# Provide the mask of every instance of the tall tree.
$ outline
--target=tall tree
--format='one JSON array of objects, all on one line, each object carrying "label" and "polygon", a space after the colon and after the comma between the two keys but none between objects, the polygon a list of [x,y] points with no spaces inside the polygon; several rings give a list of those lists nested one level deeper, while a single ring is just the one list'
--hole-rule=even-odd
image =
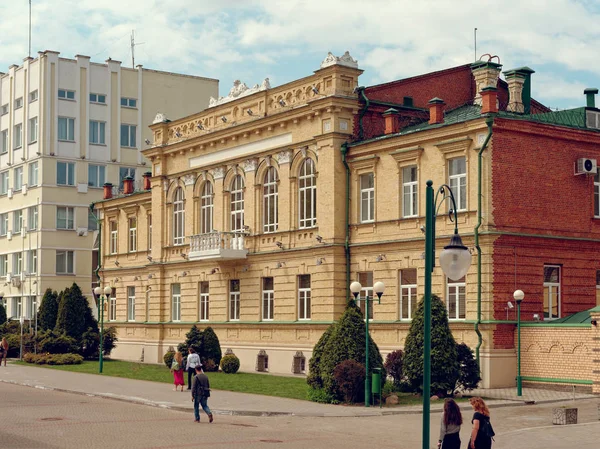
[{"label": "tall tree", "polygon": [[78,285],[74,283],[71,288],[66,289],[60,302],[59,306],[56,326],[57,330],[61,331],[74,338],[79,342],[82,336],[88,329],[94,325],[90,322],[91,312],[87,299],[82,293]]},{"label": "tall tree", "polygon": [[59,296],[57,292],[49,288],[45,292],[40,305],[38,313],[38,325],[41,330],[51,330],[55,328],[57,319],[59,302]]}]

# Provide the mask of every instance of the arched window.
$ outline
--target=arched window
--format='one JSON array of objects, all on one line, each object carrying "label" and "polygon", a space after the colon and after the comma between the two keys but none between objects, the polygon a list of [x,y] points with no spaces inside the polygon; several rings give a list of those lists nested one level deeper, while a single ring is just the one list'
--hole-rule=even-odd
[{"label": "arched window", "polygon": [[184,197],[184,193],[182,188],[178,187],[175,192],[174,196],[173,207],[173,245],[183,245],[185,237],[185,220]]},{"label": "arched window", "polygon": [[230,212],[231,216],[230,227],[231,232],[244,232],[244,178],[240,175],[236,175],[231,184],[230,199]]},{"label": "arched window", "polygon": [[208,233],[213,231],[213,187],[211,182],[206,181],[203,186],[200,200],[200,233],[203,234]]},{"label": "arched window", "polygon": [[317,193],[316,186],[315,165],[312,159],[308,158],[301,165],[299,176],[299,228],[309,228],[316,225],[316,197]]},{"label": "arched window", "polygon": [[263,232],[267,233],[277,231],[278,227],[278,175],[276,170],[274,167],[270,167],[265,174],[263,185]]}]

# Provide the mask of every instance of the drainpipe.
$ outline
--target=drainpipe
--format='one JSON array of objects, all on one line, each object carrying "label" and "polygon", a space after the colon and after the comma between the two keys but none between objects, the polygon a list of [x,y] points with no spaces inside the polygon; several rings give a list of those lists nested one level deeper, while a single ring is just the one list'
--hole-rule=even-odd
[{"label": "drainpipe", "polygon": [[360,110],[359,117],[359,129],[358,140],[364,140],[364,135],[363,118],[367,111],[370,105],[370,101],[365,94],[365,87],[361,86],[356,88],[357,92],[362,98],[364,101],[364,107]]},{"label": "drainpipe", "polygon": [[482,192],[482,155],[491,139],[494,116],[489,116],[486,120],[486,124],[488,128],[488,132],[481,148],[478,153],[478,191],[477,196],[478,200],[477,213],[477,224],[474,230],[474,240],[476,249],[478,254],[477,263],[477,318],[474,329],[478,337],[478,342],[475,350],[477,363],[480,367],[480,349],[482,345],[482,336],[479,327],[481,320],[481,249],[479,243],[479,229],[482,223]]},{"label": "drainpipe", "polygon": [[101,238],[102,234],[101,227],[102,226],[101,221],[97,219],[96,215],[94,213],[94,207],[95,203],[91,203],[89,207],[92,214],[96,220],[96,221],[98,225],[98,264],[94,272],[98,281],[98,285],[100,285],[100,279],[99,272],[101,268],[101,254],[102,256],[101,247]]},{"label": "drainpipe", "polygon": [[[346,195],[345,224],[345,243],[344,245],[346,261],[346,304],[348,304],[350,300],[350,292],[349,288],[350,282],[350,257],[349,234],[349,222],[350,192],[349,193],[350,185],[350,170],[346,158],[347,154],[349,150],[347,142],[343,142],[340,149],[342,157],[342,161],[346,170]],[[362,122],[360,125],[362,130]]]}]

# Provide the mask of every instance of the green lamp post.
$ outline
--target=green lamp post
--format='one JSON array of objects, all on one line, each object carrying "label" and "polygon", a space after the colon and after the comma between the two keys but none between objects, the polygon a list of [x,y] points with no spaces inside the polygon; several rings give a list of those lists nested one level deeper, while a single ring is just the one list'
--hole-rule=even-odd
[{"label": "green lamp post", "polygon": [[[96,287],[94,290],[95,295],[99,298],[99,308],[100,316],[99,314],[100,322],[100,331],[99,354],[99,373],[103,373],[103,332],[104,310],[104,300],[107,299],[111,292],[111,286],[106,286],[103,290],[99,287]],[[104,295],[101,294],[104,292]]]},{"label": "green lamp post", "polygon": [[[429,449],[430,439],[430,412],[431,380],[431,316],[432,274],[435,264],[435,226],[438,210],[446,200],[450,201],[449,217],[455,226],[454,233],[450,242],[440,254],[440,265],[445,275],[452,280],[457,280],[465,276],[471,263],[471,255],[468,248],[464,246],[458,232],[456,204],[451,188],[445,184],[439,187],[434,200],[433,182],[429,179],[426,183],[426,218],[425,241],[425,283],[424,306],[424,350],[423,373],[423,420],[422,449]],[[439,203],[437,198],[441,195]]]},{"label": "green lamp post", "polygon": [[523,290],[517,290],[512,294],[517,304],[517,336],[518,334],[517,343],[517,380],[517,396],[522,396],[522,388],[521,365],[521,336],[520,332],[521,324],[521,315],[520,313],[521,303],[525,296]]},{"label": "green lamp post", "polygon": [[[365,381],[365,407],[370,407],[371,383],[369,368],[369,304],[371,299],[368,294],[364,297],[365,305],[365,321],[366,325],[365,330],[365,370],[366,374]],[[359,282],[351,282],[350,289],[353,294],[356,301],[361,301],[359,296],[362,286]],[[378,298],[379,303],[383,294],[385,287],[384,283],[379,281],[374,284],[373,289]]]}]

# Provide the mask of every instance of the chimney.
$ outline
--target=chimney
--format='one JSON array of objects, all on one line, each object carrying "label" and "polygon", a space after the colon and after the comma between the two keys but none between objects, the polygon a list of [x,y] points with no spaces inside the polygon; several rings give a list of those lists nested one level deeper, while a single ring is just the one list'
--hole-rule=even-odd
[{"label": "chimney", "polygon": [[471,65],[472,73],[475,80],[475,89],[476,95],[474,99],[474,104],[478,105],[482,105],[481,91],[486,87],[497,87],[498,79],[503,65],[489,61],[477,61]]},{"label": "chimney", "polygon": [[433,125],[434,124],[439,124],[444,122],[443,106],[444,108],[445,103],[442,99],[435,97],[428,102],[429,106],[429,124]]},{"label": "chimney", "polygon": [[103,186],[103,198],[104,200],[111,199],[112,197],[112,187],[113,187],[112,183],[105,183]]},{"label": "chimney", "polygon": [[530,114],[531,110],[531,74],[536,72],[530,68],[526,66],[504,72],[505,77],[508,84],[509,96],[509,101],[507,110],[511,112]]},{"label": "chimney", "polygon": [[150,179],[152,175],[152,173],[150,172],[145,172],[143,175],[143,189],[146,190],[151,190],[151,183]]},{"label": "chimney", "polygon": [[134,189],[133,184],[133,178],[129,176],[128,176],[124,178],[123,183],[123,193],[126,195],[132,194]]},{"label": "chimney", "polygon": [[498,112],[497,88],[489,86],[483,89],[481,93],[482,103],[481,114],[494,113]]},{"label": "chimney", "polygon": [[385,133],[386,135],[395,133],[399,132],[399,114],[397,110],[391,107],[382,114],[385,120]]},{"label": "chimney", "polygon": [[595,108],[595,96],[600,91],[596,88],[587,88],[583,91],[586,96],[586,106],[589,108]]}]

